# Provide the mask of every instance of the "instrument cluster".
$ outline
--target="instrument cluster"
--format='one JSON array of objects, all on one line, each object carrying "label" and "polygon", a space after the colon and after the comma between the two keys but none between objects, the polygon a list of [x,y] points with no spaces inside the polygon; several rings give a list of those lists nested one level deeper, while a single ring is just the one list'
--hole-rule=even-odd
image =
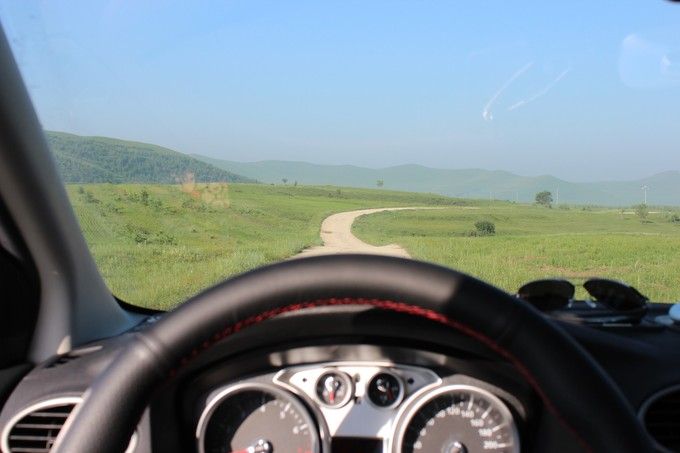
[{"label": "instrument cluster", "polygon": [[319,365],[297,366],[231,383],[213,390],[206,397],[196,429],[197,449],[202,453],[263,453],[267,452],[316,453],[363,452],[367,453],[428,452],[468,453],[479,452],[515,453],[520,451],[520,438],[516,424],[503,391],[481,381],[458,374],[441,377],[430,369],[389,363],[338,362]]}]

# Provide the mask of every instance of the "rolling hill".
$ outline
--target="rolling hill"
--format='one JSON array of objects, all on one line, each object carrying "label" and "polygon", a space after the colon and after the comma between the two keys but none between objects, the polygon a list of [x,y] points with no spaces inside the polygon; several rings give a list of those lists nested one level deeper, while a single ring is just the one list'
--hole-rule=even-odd
[{"label": "rolling hill", "polygon": [[174,183],[188,173],[193,173],[195,180],[201,182],[256,182],[251,178],[245,177],[196,159],[188,155],[155,145],[101,137],[86,137],[60,132],[45,131],[47,141],[56,158],[58,168],[65,183],[99,183],[103,182],[118,183],[126,182],[149,183]]},{"label": "rolling hill", "polygon": [[103,137],[85,137],[67,133],[46,131],[47,140],[55,155],[59,170],[66,183],[174,183],[188,173],[193,173],[197,181],[251,182],[280,183],[285,179],[291,184],[296,183],[310,185],[333,185],[373,189],[382,180],[386,189],[434,193],[455,197],[492,199],[531,202],[538,191],[550,190],[555,198],[559,191],[559,203],[629,206],[643,201],[642,186],[648,187],[648,203],[654,205],[680,206],[680,171],[668,171],[645,178],[628,181],[571,182],[548,175],[531,177],[517,175],[509,172],[478,169],[440,169],[411,164],[376,169],[347,165],[323,165],[304,162],[282,161],[238,162],[211,158],[195,154],[189,155],[155,145]]},{"label": "rolling hill", "polygon": [[564,203],[615,206],[627,206],[643,202],[642,186],[648,186],[648,204],[680,206],[680,171],[669,171],[638,180],[624,181],[607,181],[580,183],[570,182],[548,175],[532,177],[522,176],[508,172],[477,169],[438,169],[415,165],[404,165],[375,169],[346,165],[321,165],[302,162],[283,161],[235,162],[194,155],[199,160],[268,183],[281,183],[284,177],[290,183],[297,182],[301,184],[325,184],[368,188],[375,187],[378,180],[383,180],[385,188],[419,192],[430,192],[454,197],[496,199],[526,202],[533,201],[536,193],[543,190],[550,190],[555,198],[559,189],[559,202]]}]

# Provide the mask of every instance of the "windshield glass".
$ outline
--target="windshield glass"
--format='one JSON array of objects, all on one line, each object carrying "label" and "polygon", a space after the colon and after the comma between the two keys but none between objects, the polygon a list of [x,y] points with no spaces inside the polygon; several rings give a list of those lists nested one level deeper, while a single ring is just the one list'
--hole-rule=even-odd
[{"label": "windshield glass", "polygon": [[512,292],[532,278],[563,277],[579,285],[592,276],[621,279],[655,301],[675,301],[680,295],[680,5],[662,0],[619,2],[345,2],[21,1],[1,0],[0,17],[91,251],[112,292],[123,301],[166,310],[221,279],[262,265],[299,256],[344,252],[384,253],[431,261],[464,271]]}]

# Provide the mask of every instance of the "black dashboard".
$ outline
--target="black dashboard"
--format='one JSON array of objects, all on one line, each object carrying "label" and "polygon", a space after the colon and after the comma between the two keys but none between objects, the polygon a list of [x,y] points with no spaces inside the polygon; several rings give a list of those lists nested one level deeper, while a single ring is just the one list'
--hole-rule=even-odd
[{"label": "black dashboard", "polygon": [[[367,307],[334,307],[281,316],[226,339],[200,355],[158,387],[131,440],[128,452],[244,452],[290,451],[305,452],[481,451],[546,451],[547,446],[560,445],[559,451],[581,451],[560,428],[535,393],[510,364],[481,344],[461,334],[454,349],[437,341],[445,327],[393,313],[387,315]],[[676,365],[680,360],[680,329],[654,320],[663,316],[669,307],[652,305],[646,321],[637,325],[587,325],[557,321],[607,369],[637,411],[648,411],[665,398],[677,398],[674,388],[680,383],[680,371]],[[111,362],[129,334],[92,344],[39,365],[24,378],[3,409],[0,419],[3,448],[10,452],[24,452],[20,429],[32,414],[58,412],[59,407],[73,407],[94,377]],[[680,425],[680,413],[669,414],[662,404],[667,430],[662,441],[673,447],[673,430]],[[607,414],[586,414],[599,424]]]}]

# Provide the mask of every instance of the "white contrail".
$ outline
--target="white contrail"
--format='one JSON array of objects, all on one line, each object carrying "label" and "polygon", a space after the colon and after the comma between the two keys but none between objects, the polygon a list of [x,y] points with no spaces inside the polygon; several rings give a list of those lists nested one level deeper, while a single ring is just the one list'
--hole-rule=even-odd
[{"label": "white contrail", "polygon": [[507,110],[511,111],[526,105],[536,100],[545,95],[561,80],[570,72],[571,68],[567,68],[541,90],[526,99],[521,100],[510,106]]},{"label": "white contrail", "polygon": [[519,77],[524,73],[535,63],[531,61],[516,71],[499,89],[489,100],[484,107],[482,112],[482,116],[484,120],[489,121],[493,120],[493,116],[491,111],[491,107],[497,99],[503,92],[506,89]]}]

